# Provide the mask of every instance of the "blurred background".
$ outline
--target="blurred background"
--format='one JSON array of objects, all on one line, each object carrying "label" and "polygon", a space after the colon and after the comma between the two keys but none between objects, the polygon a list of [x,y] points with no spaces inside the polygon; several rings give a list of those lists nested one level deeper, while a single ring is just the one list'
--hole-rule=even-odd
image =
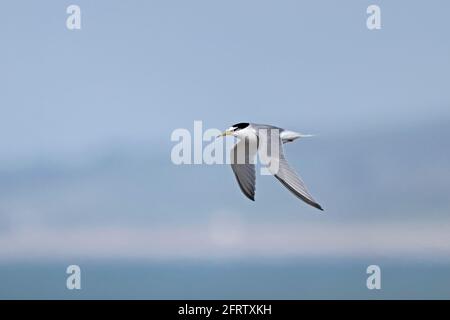
[{"label": "blurred background", "polygon": [[[312,299],[450,298],[450,46],[449,1],[294,1],[205,1],[21,1],[2,1],[0,13],[0,206],[0,298],[69,299],[83,298],[194,299]],[[305,181],[314,197],[326,209],[323,213],[299,201],[271,176],[257,176],[256,202],[249,201],[241,193],[228,165],[174,165],[170,159],[172,131],[180,127],[192,131],[195,119],[203,121],[203,127],[224,129],[237,122],[267,123],[316,136],[286,146],[287,157]],[[77,263],[82,269],[82,290],[66,290],[66,266]],[[373,3],[381,7],[382,30],[371,31],[366,28],[366,8]],[[382,290],[366,289],[366,268],[373,263],[382,269]],[[66,8],[73,3],[81,7],[81,30],[66,29]]]}]

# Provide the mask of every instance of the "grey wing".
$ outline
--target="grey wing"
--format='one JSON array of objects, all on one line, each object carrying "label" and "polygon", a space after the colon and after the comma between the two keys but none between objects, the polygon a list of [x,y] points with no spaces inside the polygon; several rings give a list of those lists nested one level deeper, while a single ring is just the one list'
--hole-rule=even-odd
[{"label": "grey wing", "polygon": [[[280,138],[277,138],[279,145],[279,153],[278,157],[270,155],[270,164],[268,168],[271,173],[289,190],[296,196],[308,204],[320,210],[323,210],[321,206],[315,201],[308,191],[304,183],[295,171],[291,168],[286,159],[284,155],[283,148],[283,144]],[[269,134],[268,137],[268,146],[271,139]],[[274,170],[273,168],[277,168],[279,170]]]},{"label": "grey wing", "polygon": [[256,179],[254,159],[256,152],[251,151],[247,150],[250,148],[245,149],[245,162],[241,163],[237,160],[237,150],[244,146],[245,140],[242,140],[236,144],[231,151],[231,167],[234,173],[241,190],[248,198],[254,201],[255,193]]}]

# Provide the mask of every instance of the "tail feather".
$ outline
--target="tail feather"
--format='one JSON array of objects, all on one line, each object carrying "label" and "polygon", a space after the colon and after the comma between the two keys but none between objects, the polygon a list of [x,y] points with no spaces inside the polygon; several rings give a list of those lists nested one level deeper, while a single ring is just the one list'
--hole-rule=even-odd
[{"label": "tail feather", "polygon": [[281,132],[280,135],[281,138],[283,143],[286,143],[291,142],[299,138],[313,137],[315,135],[309,134],[302,134],[297,132],[285,130],[286,131]]}]

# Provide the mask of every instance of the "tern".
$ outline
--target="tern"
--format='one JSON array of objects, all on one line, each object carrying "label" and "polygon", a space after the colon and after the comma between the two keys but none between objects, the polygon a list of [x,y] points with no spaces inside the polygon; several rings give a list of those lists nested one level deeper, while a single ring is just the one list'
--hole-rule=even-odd
[{"label": "tern", "polygon": [[[231,166],[240,188],[244,195],[254,202],[255,198],[256,174],[254,159],[258,151],[261,159],[261,145],[267,146],[274,145],[278,151],[273,154],[267,154],[268,162],[270,164],[276,164],[276,169],[269,165],[267,170],[273,175],[290,191],[296,196],[308,204],[318,209],[323,211],[323,209],[313,198],[307,189],[304,183],[297,173],[290,167],[284,155],[283,148],[283,144],[294,141],[299,138],[308,137],[312,135],[306,135],[291,131],[278,127],[270,125],[250,123],[240,123],[233,125],[217,137],[234,136],[239,140],[233,147],[231,151]],[[243,150],[245,158],[243,162],[236,161],[236,156]],[[252,142],[255,147],[251,149]]]}]

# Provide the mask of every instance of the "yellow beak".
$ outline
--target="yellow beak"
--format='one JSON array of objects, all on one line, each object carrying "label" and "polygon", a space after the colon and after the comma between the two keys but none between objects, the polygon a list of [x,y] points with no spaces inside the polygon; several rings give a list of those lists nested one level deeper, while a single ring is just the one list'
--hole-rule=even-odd
[{"label": "yellow beak", "polygon": [[225,136],[232,135],[232,132],[228,130],[225,131],[216,137],[217,138]]}]

